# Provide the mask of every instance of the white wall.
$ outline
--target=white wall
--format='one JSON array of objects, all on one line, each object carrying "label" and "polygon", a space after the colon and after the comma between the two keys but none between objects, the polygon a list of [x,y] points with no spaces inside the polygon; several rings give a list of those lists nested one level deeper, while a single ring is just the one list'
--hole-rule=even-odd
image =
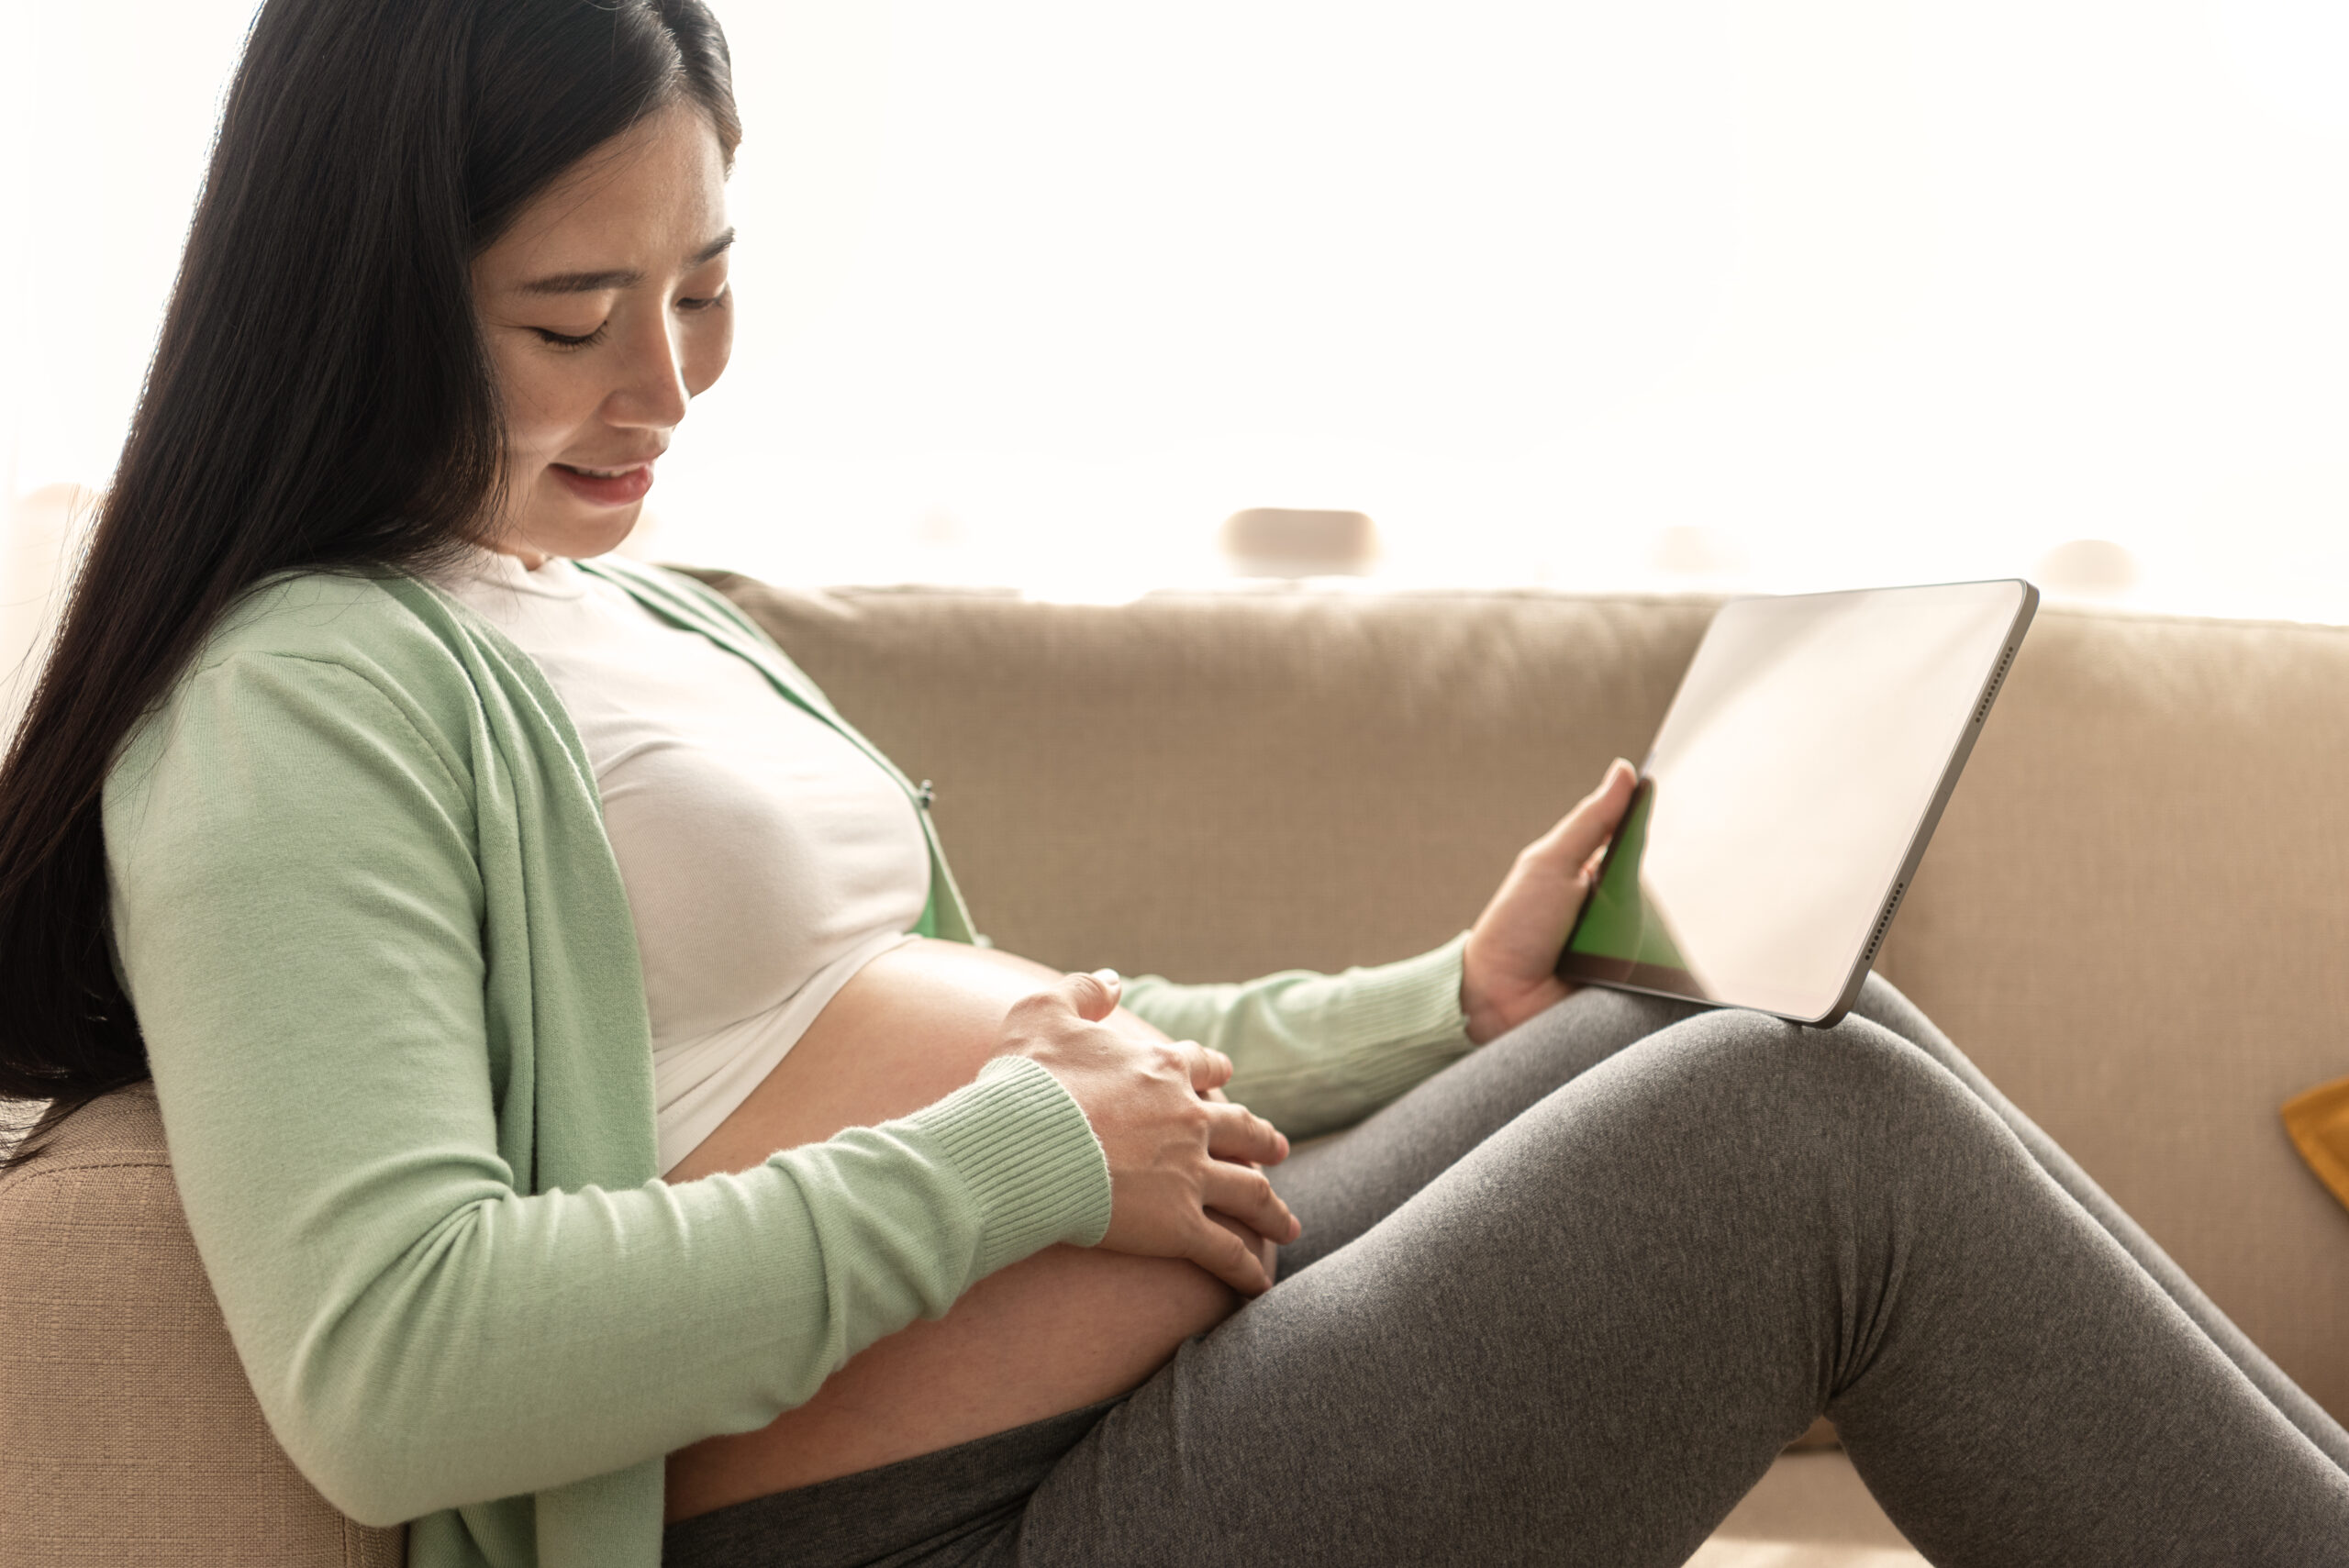
[{"label": "white wall", "polygon": [[[1723,0],[1654,5],[1250,0],[1139,7],[1061,0],[723,0],[750,134],[735,183],[740,349],[662,468],[651,552],[804,580],[986,580],[1094,596],[1216,574],[1214,525],[1247,505],[1359,507],[1381,522],[1387,580],[1798,585],[2034,571],[2090,586],[2065,540],[2117,540],[2123,597],[2150,605],[2349,620],[2349,8],[2306,0]],[[4,244],[9,494],[20,520],[0,565],[31,555],[71,486],[102,486],[135,393],[246,7],[221,0],[119,0],[106,6],[19,6],[5,95],[16,164]],[[0,598],[26,604],[22,565]]]}]

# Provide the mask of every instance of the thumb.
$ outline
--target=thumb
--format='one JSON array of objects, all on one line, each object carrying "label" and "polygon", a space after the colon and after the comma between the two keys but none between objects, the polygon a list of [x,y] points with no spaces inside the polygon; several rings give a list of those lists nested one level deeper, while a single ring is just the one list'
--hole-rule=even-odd
[{"label": "thumb", "polygon": [[1062,984],[1063,994],[1078,1015],[1088,1021],[1099,1021],[1108,1017],[1117,1006],[1121,988],[1119,977],[1114,970],[1105,968],[1089,973],[1071,974]]},{"label": "thumb", "polygon": [[1629,763],[1619,760],[1612,763],[1598,787],[1581,801],[1562,819],[1545,839],[1546,858],[1566,875],[1578,874],[1604,849],[1623,817],[1637,774]]}]

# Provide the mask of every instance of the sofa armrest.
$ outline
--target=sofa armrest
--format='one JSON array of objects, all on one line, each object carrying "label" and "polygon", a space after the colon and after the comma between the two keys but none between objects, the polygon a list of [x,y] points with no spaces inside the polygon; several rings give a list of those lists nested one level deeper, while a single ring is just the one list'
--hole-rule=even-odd
[{"label": "sofa armrest", "polygon": [[405,1556],[403,1530],[365,1529],[337,1512],[293,1467],[265,1425],[198,1259],[176,1193],[150,1084],[109,1094],[76,1114],[36,1156],[0,1183],[0,1568],[128,1562],[317,1568],[398,1568]]}]

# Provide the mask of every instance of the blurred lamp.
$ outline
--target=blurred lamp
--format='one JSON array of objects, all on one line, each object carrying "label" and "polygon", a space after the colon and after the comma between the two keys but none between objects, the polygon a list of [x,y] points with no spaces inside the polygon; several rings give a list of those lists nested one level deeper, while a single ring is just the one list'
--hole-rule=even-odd
[{"label": "blurred lamp", "polygon": [[1322,575],[1364,575],[1378,555],[1377,528],[1369,516],[1359,511],[1252,507],[1231,514],[1220,527],[1221,550],[1235,573],[1241,575],[1295,578]]},{"label": "blurred lamp", "polygon": [[2044,590],[2062,595],[2091,596],[2122,595],[2138,584],[2143,573],[2135,558],[2126,548],[2111,540],[2082,538],[2060,544],[2040,558],[2033,570],[2033,578]]}]

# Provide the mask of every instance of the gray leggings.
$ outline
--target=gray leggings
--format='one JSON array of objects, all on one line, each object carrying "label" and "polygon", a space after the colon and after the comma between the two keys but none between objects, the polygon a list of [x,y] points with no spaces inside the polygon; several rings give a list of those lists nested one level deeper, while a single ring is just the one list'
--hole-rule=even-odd
[{"label": "gray leggings", "polygon": [[1589,989],[1463,1061],[1348,1133],[1302,1151],[1275,1174],[1306,1228],[1274,1289],[1198,1340],[1128,1397],[901,1463],[743,1504],[670,1527],[663,1552],[670,1567],[1165,1568],[1172,1564],[1681,1563],[1816,1415],[1830,1414],[1867,1485],[1908,1538],[1936,1564],[2349,1564],[2349,1437],[2256,1351],[2108,1198],[1888,984],[1871,980],[1855,1017],[1831,1031]]}]

